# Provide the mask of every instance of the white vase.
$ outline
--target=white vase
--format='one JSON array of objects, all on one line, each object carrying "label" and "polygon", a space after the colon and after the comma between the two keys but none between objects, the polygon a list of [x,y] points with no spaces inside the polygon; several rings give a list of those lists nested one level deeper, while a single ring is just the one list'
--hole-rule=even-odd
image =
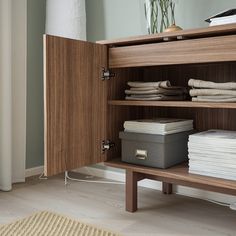
[{"label": "white vase", "polygon": [[145,12],[147,27],[148,33],[151,34],[158,33],[158,24],[157,26],[158,20],[158,1],[156,0],[145,0]]},{"label": "white vase", "polygon": [[86,19],[85,0],[47,0],[46,11],[46,33],[52,35],[64,37],[74,39],[86,40]]}]

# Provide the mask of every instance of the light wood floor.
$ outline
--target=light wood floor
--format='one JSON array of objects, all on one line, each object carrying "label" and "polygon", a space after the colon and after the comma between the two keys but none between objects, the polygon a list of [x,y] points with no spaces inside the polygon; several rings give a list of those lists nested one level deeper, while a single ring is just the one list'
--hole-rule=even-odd
[{"label": "light wood floor", "polygon": [[120,185],[114,185],[71,182],[68,186],[64,187],[63,176],[45,180],[34,179],[28,180],[26,184],[20,184],[15,186],[13,191],[8,193],[0,192],[0,224],[5,223],[28,216],[36,212],[47,210],[63,214],[73,218],[77,219],[116,231],[129,236],[153,235],[170,236],[185,236],[189,235],[198,236],[236,236],[236,212],[232,211],[227,208],[203,201],[175,195],[165,196],[158,191],[142,188],[139,189],[139,204],[140,210],[136,213],[132,214],[124,211],[124,186]]}]

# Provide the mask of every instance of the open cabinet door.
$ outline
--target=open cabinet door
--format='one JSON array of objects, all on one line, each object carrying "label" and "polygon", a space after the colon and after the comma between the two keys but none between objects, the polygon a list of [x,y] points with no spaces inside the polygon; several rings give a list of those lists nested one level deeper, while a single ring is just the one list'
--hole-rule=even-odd
[{"label": "open cabinet door", "polygon": [[106,154],[102,152],[102,142],[106,137],[106,109],[107,105],[106,82],[101,80],[103,68],[107,68],[107,46],[81,41],[46,35],[44,35],[44,80],[45,130],[45,175],[50,176],[84,166],[102,162],[106,160]]}]

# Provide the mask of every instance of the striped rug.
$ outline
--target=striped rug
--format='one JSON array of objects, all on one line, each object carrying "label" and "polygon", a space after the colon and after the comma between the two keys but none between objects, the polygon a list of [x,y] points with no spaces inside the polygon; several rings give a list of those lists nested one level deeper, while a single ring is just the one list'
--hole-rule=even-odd
[{"label": "striped rug", "polygon": [[100,229],[91,225],[79,222],[57,214],[49,212],[42,212],[34,215],[28,218],[23,219],[11,224],[0,226],[0,236],[122,236],[115,233],[113,233],[103,229]]}]

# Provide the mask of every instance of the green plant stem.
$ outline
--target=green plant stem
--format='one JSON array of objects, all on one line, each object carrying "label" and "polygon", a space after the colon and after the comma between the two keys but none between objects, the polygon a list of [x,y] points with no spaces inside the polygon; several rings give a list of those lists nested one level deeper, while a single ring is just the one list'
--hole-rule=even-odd
[{"label": "green plant stem", "polygon": [[[148,5],[146,1],[144,5],[145,9],[145,16],[148,23],[148,33],[151,34],[161,32],[172,24],[175,24],[175,3],[171,0],[150,0],[149,4]],[[158,21],[160,21],[159,25]]]}]

